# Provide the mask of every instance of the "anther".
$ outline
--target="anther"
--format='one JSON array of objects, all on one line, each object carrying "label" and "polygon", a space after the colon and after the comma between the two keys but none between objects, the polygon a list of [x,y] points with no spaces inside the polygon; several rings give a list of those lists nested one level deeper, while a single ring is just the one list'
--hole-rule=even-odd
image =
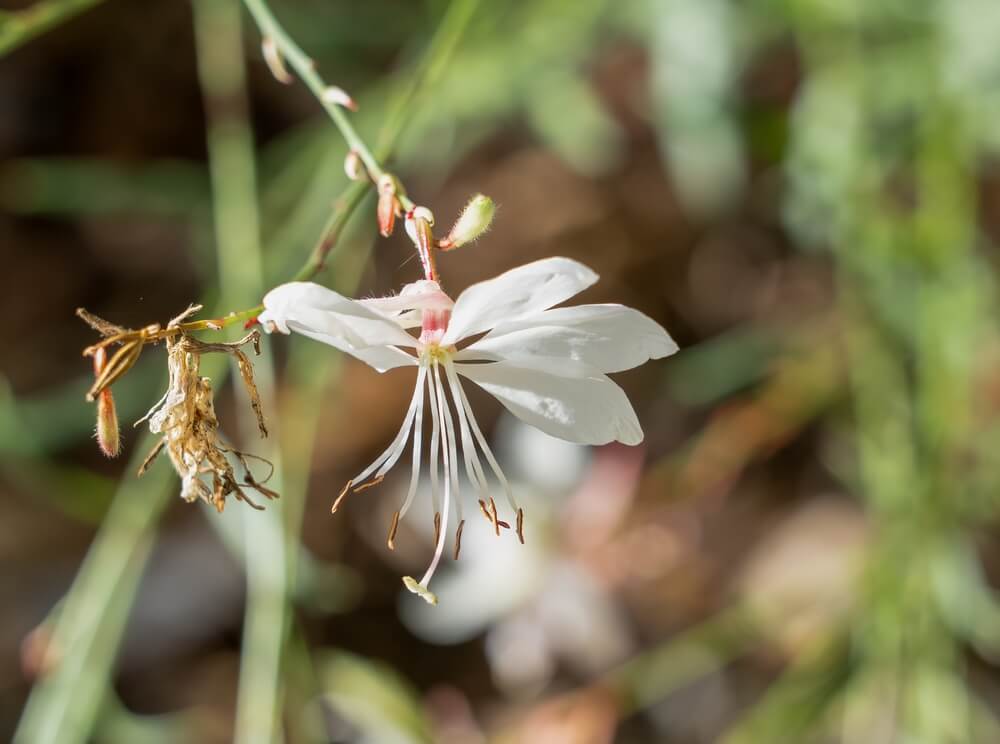
[{"label": "anther", "polygon": [[384,477],[383,475],[380,475],[375,478],[365,483],[358,486],[353,489],[356,494],[367,489],[375,486],[379,484],[383,481]]},{"label": "anther", "polygon": [[493,525],[493,518],[484,500],[480,499],[478,502],[484,517]]},{"label": "anther", "polygon": [[461,520],[457,529],[456,533],[454,555],[454,560],[458,560],[460,552],[461,542],[462,533],[464,528],[465,520]]},{"label": "anther", "polygon": [[352,485],[353,481],[349,480],[345,485],[340,493],[333,503],[331,510],[331,514],[336,513],[341,503],[348,493]]},{"label": "anther", "polygon": [[436,546],[440,536],[441,524],[441,516],[440,512],[436,512],[434,516],[434,525],[435,533],[434,542]]},{"label": "anther", "polygon": [[518,508],[517,513],[517,527],[516,531],[520,542],[523,545],[525,542],[523,531],[523,508]]},{"label": "anther", "polygon": [[387,540],[387,545],[390,550],[394,550],[394,541],[398,527],[400,517],[400,513],[397,509],[394,513]]},{"label": "anther", "polygon": [[[494,499],[490,496],[490,510],[495,531],[496,536],[499,536],[500,532],[500,526],[498,517],[497,508]],[[508,529],[509,529],[509,525],[506,525]]]}]

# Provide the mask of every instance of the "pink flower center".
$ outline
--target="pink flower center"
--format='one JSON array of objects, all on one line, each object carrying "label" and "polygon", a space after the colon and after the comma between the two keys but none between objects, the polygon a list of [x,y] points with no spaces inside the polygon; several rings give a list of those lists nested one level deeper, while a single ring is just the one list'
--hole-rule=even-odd
[{"label": "pink flower center", "polygon": [[451,316],[451,310],[424,310],[421,315],[422,320],[421,327],[421,334],[419,339],[422,344],[429,345],[434,345],[439,344],[445,333]]}]

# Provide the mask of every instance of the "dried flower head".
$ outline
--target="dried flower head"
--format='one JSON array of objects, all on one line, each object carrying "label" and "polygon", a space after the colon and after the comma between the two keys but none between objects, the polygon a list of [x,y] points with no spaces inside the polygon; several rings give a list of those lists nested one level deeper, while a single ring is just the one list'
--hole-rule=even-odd
[{"label": "dried flower head", "polygon": [[[212,382],[199,374],[201,354],[212,352],[228,353],[235,358],[255,414],[261,436],[266,437],[267,433],[251,363],[240,347],[250,343],[259,354],[259,330],[254,330],[238,341],[230,343],[204,343],[182,332],[167,338],[169,381],[167,390],[163,397],[138,424],[148,419],[150,431],[163,436],[138,470],[141,476],[160,452],[165,450],[182,481],[181,498],[191,503],[199,498],[212,505],[220,512],[224,509],[226,496],[232,494],[256,509],[263,509],[247,496],[245,488],[255,490],[269,499],[276,498],[278,494],[264,486],[265,481],[255,481],[247,462],[248,458],[261,459],[241,452],[223,442],[214,408]],[[231,455],[244,468],[243,480],[239,482],[227,454]],[[193,306],[171,322],[168,328],[176,327],[184,318],[201,308]]]},{"label": "dried flower head", "polygon": [[[240,348],[250,343],[259,355],[260,331],[254,330],[238,341],[230,343],[204,343],[188,334],[196,330],[219,330],[227,324],[222,320],[186,321],[203,308],[193,304],[164,327],[156,323],[137,330],[116,326],[82,309],[76,314],[105,338],[83,351],[94,360],[95,381],[87,394],[87,400],[98,402],[98,439],[103,451],[110,456],[120,447],[110,386],[131,369],[145,345],[164,341],[167,347],[169,379],[168,388],[163,397],[136,425],[148,419],[151,432],[163,435],[139,469],[140,476],[164,448],[182,480],[182,497],[190,502],[200,498],[223,511],[226,496],[232,494],[257,509],[261,508],[248,497],[244,488],[255,490],[270,499],[279,495],[264,485],[270,476],[258,482],[248,467],[247,459],[262,459],[241,452],[224,443],[220,436],[210,380],[199,375],[201,354],[213,352],[226,353],[235,358],[257,420],[260,435],[266,438],[267,433],[251,362]],[[243,481],[237,479],[229,455],[243,467]],[[113,354],[108,350],[115,345],[120,346]]]},{"label": "dried flower head", "polygon": [[[98,444],[102,452],[109,458],[117,457],[121,450],[121,440],[115,403],[110,387],[106,387],[97,395],[97,420],[95,433]],[[107,364],[107,354],[105,348],[99,348],[93,357],[93,363],[95,378],[99,378]]]}]

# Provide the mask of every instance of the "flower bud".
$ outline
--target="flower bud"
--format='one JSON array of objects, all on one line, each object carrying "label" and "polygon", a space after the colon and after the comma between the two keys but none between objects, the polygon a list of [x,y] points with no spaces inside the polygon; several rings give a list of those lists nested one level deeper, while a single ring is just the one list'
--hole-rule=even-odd
[{"label": "flower bud", "polygon": [[489,229],[496,210],[493,200],[482,194],[476,194],[468,203],[457,220],[446,238],[442,239],[439,243],[439,247],[443,250],[453,250],[477,239]]},{"label": "flower bud", "polygon": [[292,84],[293,78],[286,68],[280,51],[273,37],[265,35],[262,40],[262,52],[264,60],[273,76],[280,82],[284,84]]},{"label": "flower bud", "polygon": [[396,216],[400,209],[400,205],[397,195],[397,182],[390,174],[383,174],[379,179],[377,186],[378,194],[377,216],[380,233],[383,237],[389,237],[393,232]]},{"label": "flower bud", "polygon": [[356,103],[348,93],[338,86],[329,86],[324,89],[322,96],[323,101],[344,107],[352,111],[357,111],[358,107]]},{"label": "flower bud", "polygon": [[432,229],[434,218],[432,212],[425,207],[416,206],[406,216],[405,225],[406,231],[416,247],[423,267],[426,279],[437,282],[437,273],[433,255],[434,241]]},{"label": "flower bud", "polygon": [[[121,452],[121,441],[115,404],[112,393],[109,387],[104,387],[97,396],[96,438],[101,451],[109,458],[115,457]],[[100,348],[94,353],[93,362],[95,376],[99,376],[103,371],[107,361],[107,356],[104,348]]]},{"label": "flower bud", "polygon": [[359,155],[357,151],[352,149],[347,154],[344,161],[344,171],[348,178],[353,181],[362,179],[362,163]]}]

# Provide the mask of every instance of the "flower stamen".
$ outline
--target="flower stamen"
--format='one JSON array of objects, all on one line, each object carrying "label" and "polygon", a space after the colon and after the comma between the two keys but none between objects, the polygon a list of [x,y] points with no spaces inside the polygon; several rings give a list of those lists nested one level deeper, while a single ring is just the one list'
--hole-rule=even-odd
[{"label": "flower stamen", "polygon": [[348,480],[340,493],[333,503],[331,510],[332,514],[336,513],[341,503],[348,494],[353,483],[353,480]]},{"label": "flower stamen", "polygon": [[457,561],[459,557],[461,545],[461,540],[462,534],[464,527],[465,521],[463,518],[459,523],[456,533],[455,539],[454,558]]},{"label": "flower stamen", "polygon": [[357,486],[352,490],[356,493],[361,492],[369,488],[379,485],[384,479],[384,474],[378,474],[371,480],[367,482]]},{"label": "flower stamen", "polygon": [[390,550],[395,550],[394,542],[398,527],[400,518],[400,511],[394,512],[387,540],[387,545]]}]

